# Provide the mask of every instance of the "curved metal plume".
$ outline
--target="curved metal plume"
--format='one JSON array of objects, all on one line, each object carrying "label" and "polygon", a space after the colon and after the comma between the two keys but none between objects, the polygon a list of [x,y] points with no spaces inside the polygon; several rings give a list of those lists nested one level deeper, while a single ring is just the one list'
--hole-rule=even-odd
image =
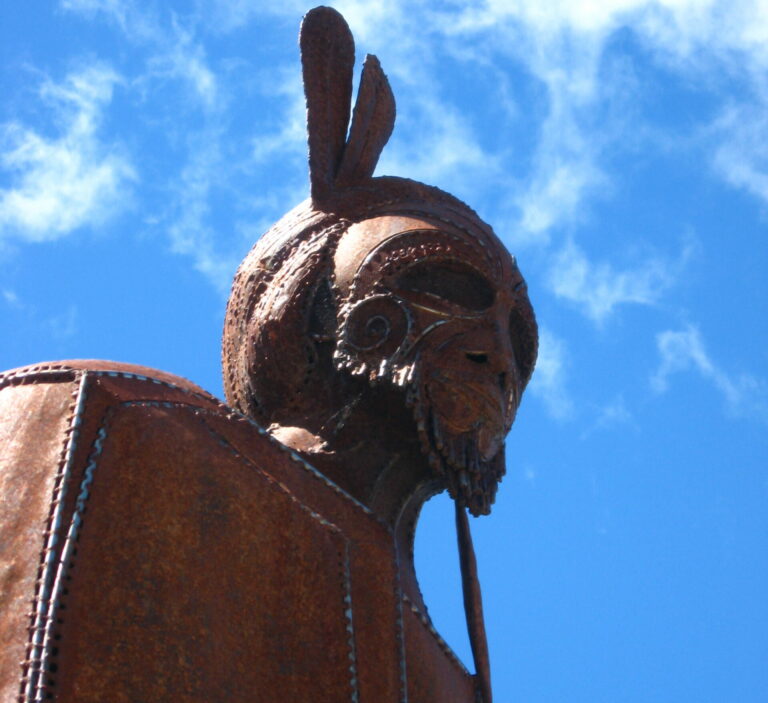
[{"label": "curved metal plume", "polygon": [[395,120],[395,102],[388,80],[375,56],[369,55],[365,59],[348,141],[347,132],[349,123],[355,50],[353,37],[345,20],[336,10],[328,7],[318,7],[307,13],[302,23],[299,38],[307,112],[310,181],[312,202],[320,208],[339,190],[363,183],[372,176],[382,150],[391,135]]}]

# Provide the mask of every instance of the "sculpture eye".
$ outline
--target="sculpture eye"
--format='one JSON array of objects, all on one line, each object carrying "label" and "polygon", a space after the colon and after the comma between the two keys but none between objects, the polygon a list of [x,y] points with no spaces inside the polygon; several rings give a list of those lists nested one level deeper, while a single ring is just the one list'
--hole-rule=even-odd
[{"label": "sculpture eye", "polygon": [[488,309],[494,302],[494,290],[490,283],[474,269],[459,262],[425,262],[411,266],[397,277],[397,285],[401,290],[423,295],[449,302],[469,310],[479,312]]}]

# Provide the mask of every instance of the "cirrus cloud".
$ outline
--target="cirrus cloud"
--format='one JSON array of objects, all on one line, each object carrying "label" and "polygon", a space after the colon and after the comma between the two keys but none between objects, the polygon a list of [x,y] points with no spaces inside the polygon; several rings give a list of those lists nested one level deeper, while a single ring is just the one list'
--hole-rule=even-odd
[{"label": "cirrus cloud", "polygon": [[617,306],[627,304],[653,305],[674,281],[673,264],[658,258],[646,258],[633,268],[618,270],[607,261],[592,263],[580,248],[570,241],[557,254],[549,273],[549,285],[557,297],[574,304],[595,323],[602,324]]},{"label": "cirrus cloud", "polygon": [[722,396],[730,413],[740,417],[751,417],[768,424],[768,387],[764,380],[745,374],[737,375],[729,374],[713,361],[706,348],[699,329],[693,325],[688,325],[681,330],[669,330],[659,333],[656,338],[660,361],[658,368],[651,378],[651,386],[658,393],[664,393],[670,388],[670,376],[683,372],[694,371],[711,384]]},{"label": "cirrus cloud", "polygon": [[43,241],[56,239],[82,227],[100,224],[114,215],[125,206],[130,182],[135,179],[135,172],[130,162],[117,146],[103,143],[98,134],[103,111],[110,102],[115,84],[121,80],[108,66],[96,65],[69,75],[61,85],[46,79],[39,91],[40,97],[49,108],[55,119],[59,135],[50,137],[17,121],[4,124],[0,133],[0,165],[9,176],[12,185],[0,190],[0,238],[16,237],[30,241]]},{"label": "cirrus cloud", "polygon": [[566,386],[567,353],[564,342],[546,327],[539,327],[539,351],[535,370],[529,388],[531,393],[542,401],[550,416],[558,420],[566,420],[573,416],[574,405]]}]

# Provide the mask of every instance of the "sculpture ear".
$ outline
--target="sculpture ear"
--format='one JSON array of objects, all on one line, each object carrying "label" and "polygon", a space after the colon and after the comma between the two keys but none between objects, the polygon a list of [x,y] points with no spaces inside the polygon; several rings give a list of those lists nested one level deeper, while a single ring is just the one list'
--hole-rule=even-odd
[{"label": "sculpture ear", "polygon": [[370,178],[373,174],[380,155],[394,128],[396,110],[394,97],[391,88],[376,56],[368,55],[363,66],[359,89],[353,115],[349,138],[337,176],[337,182],[341,187]]},{"label": "sculpture ear", "polygon": [[354,41],[348,26],[341,14],[329,7],[317,7],[307,13],[302,23],[299,38],[307,112],[310,179],[312,201],[319,204],[331,194],[343,154],[349,120],[352,89],[352,77],[354,62]]}]

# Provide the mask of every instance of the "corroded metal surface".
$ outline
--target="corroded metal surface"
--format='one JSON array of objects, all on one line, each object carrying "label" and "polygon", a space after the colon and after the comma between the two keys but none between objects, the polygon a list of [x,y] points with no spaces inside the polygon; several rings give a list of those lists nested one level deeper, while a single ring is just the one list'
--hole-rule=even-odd
[{"label": "corroded metal surface", "polygon": [[[6,573],[6,584],[25,593],[3,602],[3,622],[18,650],[2,650],[5,700],[14,700],[21,690],[22,700],[114,701],[272,701],[278,692],[286,700],[399,700],[403,662],[400,605],[391,531],[367,510],[251,422],[226,408],[182,379],[162,380],[115,365],[108,371],[64,370],[64,365],[48,371],[23,370],[3,377],[0,399],[15,403],[7,417],[36,413],[46,419],[48,444],[65,450],[41,453],[28,443],[25,455],[2,457],[28,491],[26,503],[16,504],[14,525],[2,524],[17,534],[28,534],[37,553],[17,549],[14,558],[35,575]],[[29,611],[36,576],[39,609]],[[48,527],[41,522],[48,509],[58,514]],[[31,498],[47,508],[31,513]],[[32,466],[37,484],[26,483]]]},{"label": "corroded metal surface", "polygon": [[0,395],[0,604],[3,616],[0,620],[0,700],[12,701],[19,691],[20,664],[25,658],[29,636],[30,612],[34,607],[33,595],[39,590],[40,572],[46,557],[44,541],[56,508],[56,497],[60,492],[62,460],[66,455],[75,400],[74,387],[65,383],[47,383],[36,386],[22,385],[4,388]]},{"label": "corroded metal surface", "polygon": [[[0,376],[0,646],[1,700],[118,701],[383,701],[492,703],[480,595],[466,514],[488,514],[504,471],[504,442],[536,360],[537,326],[517,264],[494,233],[468,206],[436,188],[402,178],[372,176],[395,122],[394,97],[376,57],[366,57],[354,112],[351,108],[354,43],[343,17],[327,7],[308,13],[300,37],[307,107],[311,198],[283,218],[254,247],[236,274],[224,324],[223,363],[228,407],[184,379],[139,367],[96,361],[60,362],[11,371]],[[423,501],[446,488],[456,502],[466,610],[477,674],[470,674],[431,625],[415,577],[412,539]]]}]

